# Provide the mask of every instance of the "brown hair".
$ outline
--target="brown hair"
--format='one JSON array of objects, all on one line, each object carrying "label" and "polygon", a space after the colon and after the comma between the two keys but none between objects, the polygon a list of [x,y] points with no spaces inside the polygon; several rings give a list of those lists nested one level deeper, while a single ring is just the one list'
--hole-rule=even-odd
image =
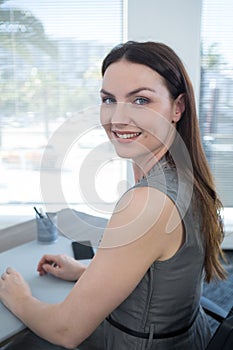
[{"label": "brown hair", "polygon": [[[177,130],[183,141],[189,153],[192,165],[192,171],[187,170],[187,163],[184,155],[180,157],[182,169],[191,177],[194,185],[194,191],[198,198],[198,206],[201,210],[202,216],[202,230],[205,242],[205,280],[208,282],[215,277],[223,279],[227,276],[220,260],[223,255],[221,248],[221,244],[223,237],[223,228],[220,213],[222,208],[222,204],[217,195],[214,182],[206,158],[201,142],[197,116],[196,111],[194,94],[192,84],[182,62],[173,50],[164,44],[153,42],[137,42],[131,41],[116,46],[105,58],[102,65],[102,76],[110,64],[123,59],[131,62],[148,66],[162,76],[169,91],[172,98],[176,99],[180,94],[184,94],[185,98],[185,110],[181,118],[177,124]],[[175,139],[173,147],[178,146]],[[171,159],[169,151],[167,155]]]}]

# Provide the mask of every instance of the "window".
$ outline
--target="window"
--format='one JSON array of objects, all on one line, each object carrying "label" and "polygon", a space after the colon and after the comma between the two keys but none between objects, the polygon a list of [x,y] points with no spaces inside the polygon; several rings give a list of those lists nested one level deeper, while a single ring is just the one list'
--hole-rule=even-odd
[{"label": "window", "polygon": [[209,163],[216,181],[218,191],[224,206],[224,214],[228,230],[233,231],[232,211],[233,205],[233,187],[232,183],[233,163],[233,39],[233,24],[232,20],[233,14],[233,2],[230,0],[203,0],[202,21],[202,54],[201,77],[200,106],[200,124],[202,135],[203,143]]},{"label": "window", "polygon": [[[98,113],[101,61],[110,48],[123,41],[123,18],[124,0],[68,0],[64,1],[48,0],[35,1],[0,0],[0,81],[1,88],[0,101],[0,197],[1,215],[17,215],[23,214],[31,215],[33,205],[43,205],[44,199],[40,192],[48,192],[54,182],[59,181],[65,193],[61,201],[59,197],[45,197],[51,202],[46,204],[63,206],[62,200],[85,209],[85,200],[76,190],[80,166],[91,150],[98,145],[107,141],[102,130],[96,127],[91,131],[93,125],[98,125]],[[66,147],[66,153],[60,143],[53,142],[59,130],[64,130],[75,121],[74,125],[77,136]],[[121,176],[125,171],[125,164],[112,161],[113,167],[117,167]],[[41,173],[45,174],[49,185],[41,189],[43,180]],[[111,197],[106,179],[106,190],[102,195]],[[90,122],[87,127],[83,127],[88,117]],[[39,170],[42,163],[43,171]],[[59,169],[62,165],[62,175]]]}]

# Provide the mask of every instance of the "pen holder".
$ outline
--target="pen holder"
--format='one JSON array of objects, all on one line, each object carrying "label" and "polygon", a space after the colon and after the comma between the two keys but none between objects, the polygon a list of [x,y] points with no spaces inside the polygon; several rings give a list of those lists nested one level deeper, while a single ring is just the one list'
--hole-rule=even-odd
[{"label": "pen holder", "polygon": [[40,217],[36,216],[37,232],[37,239],[39,243],[50,244],[56,242],[58,238],[57,223],[57,214],[55,213],[46,213],[46,216]]}]

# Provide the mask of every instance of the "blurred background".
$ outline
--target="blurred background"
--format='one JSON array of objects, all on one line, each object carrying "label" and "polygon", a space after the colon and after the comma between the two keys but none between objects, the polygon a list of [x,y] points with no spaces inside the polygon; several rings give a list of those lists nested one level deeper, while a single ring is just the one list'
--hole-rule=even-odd
[{"label": "blurred background", "polygon": [[[102,59],[114,45],[127,40],[146,40],[163,41],[172,47],[184,61],[194,85],[203,145],[217,184],[218,191],[225,207],[224,214],[229,233],[233,228],[233,188],[232,184],[233,156],[233,2],[229,0],[166,0],[162,2],[150,0],[141,1],[137,0],[68,0],[64,1],[46,0],[37,1],[21,0],[0,0],[0,195],[0,229],[34,216],[32,206],[44,206],[40,185],[41,163],[45,148],[47,156],[42,165],[51,182],[60,170],[61,156],[59,149],[49,141],[58,128],[78,114],[81,126],[89,118],[89,122],[98,123],[98,115],[80,111],[99,104],[99,92],[101,81],[100,70]],[[103,187],[97,175],[95,180],[98,194],[110,209],[103,214],[84,199],[79,188],[79,171],[84,159],[98,145],[107,141],[105,134],[101,128],[96,128],[81,135],[77,128],[78,138],[63,161],[61,178],[66,202],[59,204],[97,215],[109,215],[119,195],[132,181],[129,164],[116,158],[100,170]],[[110,145],[106,150],[106,158],[113,157]]]}]

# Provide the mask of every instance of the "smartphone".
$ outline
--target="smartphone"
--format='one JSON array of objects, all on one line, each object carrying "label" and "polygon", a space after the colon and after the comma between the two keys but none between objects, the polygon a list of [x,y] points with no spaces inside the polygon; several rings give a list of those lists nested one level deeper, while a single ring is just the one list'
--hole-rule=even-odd
[{"label": "smartphone", "polygon": [[72,241],[72,246],[74,257],[76,260],[91,259],[92,259],[94,255],[94,251],[92,245],[90,241]]}]

